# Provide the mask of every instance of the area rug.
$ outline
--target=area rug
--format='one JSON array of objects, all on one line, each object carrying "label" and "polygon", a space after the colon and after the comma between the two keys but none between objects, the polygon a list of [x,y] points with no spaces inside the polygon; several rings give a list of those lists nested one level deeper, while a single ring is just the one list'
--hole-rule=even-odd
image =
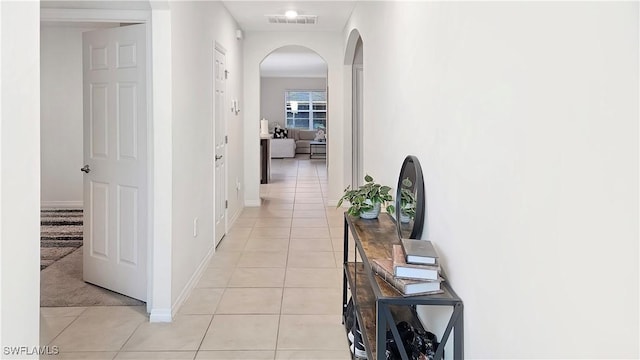
[{"label": "area rug", "polygon": [[83,245],[83,209],[47,209],[41,211],[41,271],[60,259],[68,255]]},{"label": "area rug", "polygon": [[41,280],[40,303],[42,307],[64,307],[87,306],[137,306],[146,304],[140,301],[85,282],[84,283],[82,276],[83,257],[82,246],[67,256],[55,262],[40,272]]}]

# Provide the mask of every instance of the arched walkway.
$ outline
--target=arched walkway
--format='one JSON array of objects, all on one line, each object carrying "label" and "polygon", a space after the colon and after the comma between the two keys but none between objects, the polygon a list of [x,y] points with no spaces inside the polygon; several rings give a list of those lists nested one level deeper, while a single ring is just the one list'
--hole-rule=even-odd
[{"label": "arched walkway", "polygon": [[307,34],[292,33],[282,34],[259,33],[247,37],[245,44],[244,64],[245,74],[244,86],[245,96],[245,135],[244,139],[245,145],[244,169],[245,173],[245,206],[260,206],[259,181],[260,177],[259,170],[259,121],[261,117],[260,110],[260,90],[258,85],[260,77],[260,64],[264,58],[275,50],[285,46],[294,45],[302,46],[312,50],[326,61],[328,68],[327,76],[328,98],[328,107],[327,111],[328,125],[327,147],[328,203],[335,205],[342,192],[343,186],[343,131],[342,64],[342,56],[335,45],[339,42],[340,36],[331,34],[315,34],[311,36]]}]

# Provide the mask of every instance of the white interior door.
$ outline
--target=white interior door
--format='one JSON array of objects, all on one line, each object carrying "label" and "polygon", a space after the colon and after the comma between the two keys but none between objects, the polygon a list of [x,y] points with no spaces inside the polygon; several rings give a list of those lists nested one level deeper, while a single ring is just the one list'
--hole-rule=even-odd
[{"label": "white interior door", "polygon": [[226,78],[225,55],[217,49],[215,49],[214,64],[215,88],[215,151],[214,157],[215,161],[215,226],[215,246],[217,246],[226,233],[226,210],[227,206],[226,191],[226,120],[225,116],[226,112],[225,102],[226,88]]},{"label": "white interior door", "polygon": [[146,259],[147,237],[147,176],[146,49],[145,24],[85,32],[83,36],[84,158],[84,225],[83,276],[85,281],[146,302],[147,292],[147,270]]}]

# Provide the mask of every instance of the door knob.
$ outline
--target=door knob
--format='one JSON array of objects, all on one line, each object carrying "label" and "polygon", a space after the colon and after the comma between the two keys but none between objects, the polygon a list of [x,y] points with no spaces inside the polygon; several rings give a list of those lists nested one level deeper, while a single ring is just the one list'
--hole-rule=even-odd
[{"label": "door knob", "polygon": [[215,158],[216,161],[221,159],[224,157],[221,155],[216,155]]},{"label": "door knob", "polygon": [[82,171],[86,173],[89,173],[91,170],[89,166],[90,165],[86,165],[80,169]]}]

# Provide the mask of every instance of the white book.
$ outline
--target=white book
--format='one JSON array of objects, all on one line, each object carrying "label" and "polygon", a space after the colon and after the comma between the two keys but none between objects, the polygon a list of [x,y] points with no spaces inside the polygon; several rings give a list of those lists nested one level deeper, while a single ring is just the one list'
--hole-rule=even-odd
[{"label": "white book", "polygon": [[418,264],[433,265],[437,264],[438,256],[434,247],[431,241],[425,240],[406,239],[402,238],[402,246],[404,251],[406,262],[410,264]]},{"label": "white book", "polygon": [[399,278],[425,280],[435,280],[439,279],[439,273],[440,269],[439,265],[425,265],[409,264],[405,261],[405,257],[403,252],[402,245],[397,244],[392,247],[393,259],[393,267],[394,275]]}]

